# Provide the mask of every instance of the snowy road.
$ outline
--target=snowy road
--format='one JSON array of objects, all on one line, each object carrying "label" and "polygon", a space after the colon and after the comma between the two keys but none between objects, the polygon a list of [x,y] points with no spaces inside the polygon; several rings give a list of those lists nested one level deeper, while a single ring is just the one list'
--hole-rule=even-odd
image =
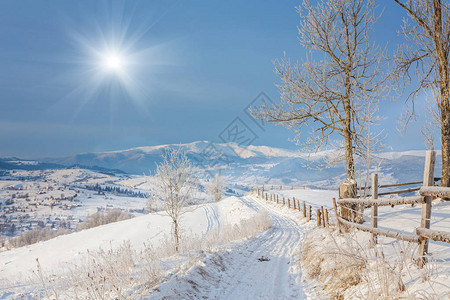
[{"label": "snowy road", "polygon": [[306,298],[301,286],[297,259],[299,254],[299,249],[303,236],[303,228],[292,218],[282,213],[277,209],[253,197],[244,197],[243,201],[250,207],[258,211],[267,211],[273,220],[273,227],[257,237],[234,246],[228,251],[219,252],[204,259],[202,263],[194,267],[186,274],[180,274],[159,287],[159,292],[152,294],[151,299],[173,299],[177,298],[206,299],[299,299]]}]

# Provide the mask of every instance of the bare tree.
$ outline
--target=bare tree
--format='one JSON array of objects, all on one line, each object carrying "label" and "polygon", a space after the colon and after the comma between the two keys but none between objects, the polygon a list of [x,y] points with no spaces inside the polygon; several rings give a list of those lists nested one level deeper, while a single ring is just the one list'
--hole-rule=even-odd
[{"label": "bare tree", "polygon": [[440,129],[440,114],[437,107],[438,106],[434,105],[435,94],[434,97],[427,97],[426,100],[427,100],[426,109],[427,117],[424,125],[422,126],[421,131],[422,139],[427,150],[435,150],[435,136],[439,133]]},{"label": "bare tree", "polygon": [[437,109],[437,123],[441,133],[442,161],[442,186],[450,186],[450,137],[449,64],[450,36],[450,10],[448,1],[432,0],[411,1],[393,0],[408,13],[410,21],[405,20],[401,30],[403,35],[409,43],[400,47],[397,52],[397,64],[396,72],[399,78],[404,78],[411,82],[411,71],[419,81],[418,86],[408,97],[412,102],[412,108],[407,115],[406,124],[415,113],[414,108],[414,100],[421,90],[430,90],[434,95],[435,105]]},{"label": "bare tree", "polygon": [[[343,150],[346,163],[347,178],[353,182],[355,178],[355,168],[354,155],[361,153],[357,148],[365,143],[361,138],[367,123],[376,121],[367,114],[368,103],[374,108],[386,90],[385,78],[381,71],[383,53],[370,40],[370,33],[376,20],[373,0],[321,0],[314,7],[309,0],[304,0],[301,6],[297,8],[301,20],[299,28],[300,43],[313,55],[318,56],[317,62],[310,59],[301,64],[292,62],[285,55],[284,59],[275,61],[275,72],[282,79],[282,84],[277,85],[281,93],[281,104],[261,107],[252,113],[264,121],[275,122],[285,126],[296,132],[295,141],[309,151],[314,152],[331,145]],[[300,142],[300,136],[304,133],[304,129],[311,129],[311,136],[304,142]]]},{"label": "bare tree", "polygon": [[220,201],[225,191],[225,182],[222,176],[219,175],[221,174],[216,174],[213,180],[210,182],[209,183],[207,187],[208,190],[214,198],[216,202]]},{"label": "bare tree", "polygon": [[[187,210],[187,206],[192,199],[195,191],[196,181],[193,167],[185,154],[180,147],[172,148],[166,151],[163,156],[163,161],[157,167],[154,184],[155,184],[155,194],[162,201],[164,210],[172,220],[172,231],[175,243],[176,252],[179,250],[180,238],[180,221],[181,217]],[[154,181],[148,180],[151,185]]]},{"label": "bare tree", "polygon": [[[362,158],[365,169],[365,181],[363,186],[362,181],[360,173],[360,189],[364,188],[364,193],[359,192],[362,197],[367,197],[369,191],[368,187],[370,184],[370,169],[372,166],[374,161],[378,159],[377,154],[386,147],[383,143],[384,137],[383,130],[379,131],[374,130],[375,122],[368,122],[366,126],[363,130],[363,133],[358,140],[359,145],[355,148],[358,152],[357,155]],[[365,107],[366,111],[365,114],[370,119],[376,121],[381,120],[377,115],[378,109],[377,105],[373,106],[369,102]]]}]

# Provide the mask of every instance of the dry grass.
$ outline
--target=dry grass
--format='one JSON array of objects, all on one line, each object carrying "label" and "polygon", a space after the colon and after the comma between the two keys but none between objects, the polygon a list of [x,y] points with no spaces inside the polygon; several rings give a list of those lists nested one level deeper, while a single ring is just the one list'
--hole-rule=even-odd
[{"label": "dry grass", "polygon": [[413,255],[416,247],[409,243],[401,244],[395,244],[399,254],[387,258],[381,245],[371,249],[367,244],[360,244],[353,232],[340,235],[335,231],[328,231],[321,229],[315,229],[307,238],[303,248],[301,263],[306,276],[319,281],[326,292],[332,299],[358,298],[363,299],[397,299],[405,289],[405,285],[402,276],[406,270],[407,266],[413,263]]},{"label": "dry grass", "polygon": [[78,224],[77,230],[82,230],[96,227],[102,225],[129,219],[134,217],[133,214],[121,210],[116,208],[117,209],[111,209],[104,211],[100,211],[86,217],[83,222]]},{"label": "dry grass", "polygon": [[24,232],[18,236],[8,239],[5,244],[5,250],[9,250],[15,248],[17,248],[48,240],[58,236],[66,234],[71,232],[70,230],[64,229],[53,230],[47,227],[42,228],[38,227],[37,228],[30,230]]}]

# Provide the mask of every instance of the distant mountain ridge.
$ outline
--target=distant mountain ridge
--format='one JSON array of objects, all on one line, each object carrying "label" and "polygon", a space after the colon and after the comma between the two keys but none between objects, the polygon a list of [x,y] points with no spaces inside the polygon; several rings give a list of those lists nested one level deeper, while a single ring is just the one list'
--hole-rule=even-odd
[{"label": "distant mountain ridge", "polygon": [[[191,161],[199,167],[209,170],[218,170],[232,182],[243,184],[259,184],[263,183],[305,185],[314,183],[326,186],[334,185],[345,178],[344,164],[340,163],[332,167],[321,168],[330,157],[335,156],[335,151],[323,151],[310,155],[297,151],[265,146],[254,146],[242,147],[234,143],[224,144],[205,141],[191,142],[193,143],[138,147],[124,150],[92,153],[85,153],[65,157],[41,159],[34,167],[31,163],[12,163],[21,159],[0,159],[0,170],[4,165],[8,168],[15,167],[32,169],[42,167],[68,168],[76,166],[106,172],[122,172],[139,175],[153,173],[157,163],[161,163],[161,155],[170,148],[181,147]],[[423,176],[423,171],[425,151],[419,151],[391,152],[380,153],[370,172],[380,172],[380,182],[401,182],[421,180]],[[435,173],[438,178],[441,166],[440,154],[438,150],[437,164]],[[356,166],[364,169],[363,164],[359,161]],[[211,159],[211,151],[213,153],[216,159]],[[360,174],[357,168],[357,180]],[[364,170],[362,170],[362,177],[364,177]]]},{"label": "distant mountain ridge", "polygon": [[103,173],[110,174],[121,174],[126,173],[120,170],[116,169],[110,169],[97,166],[96,165],[88,166],[78,164],[66,165],[48,162],[43,162],[35,160],[28,160],[22,159],[15,157],[10,158],[0,158],[0,170],[20,170],[33,171],[38,170],[57,169],[78,168],[83,169],[87,169]]}]

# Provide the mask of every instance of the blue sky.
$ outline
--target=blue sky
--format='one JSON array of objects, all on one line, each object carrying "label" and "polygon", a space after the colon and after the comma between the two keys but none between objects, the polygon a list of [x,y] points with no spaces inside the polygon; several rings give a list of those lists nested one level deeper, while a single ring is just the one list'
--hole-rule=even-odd
[{"label": "blue sky", "polygon": [[[131,147],[207,140],[220,142],[219,135],[237,116],[259,136],[252,143],[295,149],[297,145],[287,140],[295,134],[280,126],[268,125],[264,132],[243,113],[245,108],[262,90],[276,103],[280,95],[274,85],[278,80],[274,74],[272,61],[285,53],[293,59],[304,59],[306,53],[298,43],[297,36],[298,17],[295,8],[301,2],[288,0],[250,1],[83,1],[5,0],[0,2],[0,156],[39,157],[68,155],[83,152],[125,149]],[[388,136],[384,142],[394,150],[424,149],[419,132],[421,121],[411,125],[405,135],[397,132],[397,119],[403,107],[404,99],[395,102],[387,101],[381,104],[380,112],[385,119],[380,125]],[[388,44],[388,50],[393,51],[402,40],[397,35],[404,13],[391,1],[380,1],[379,12],[384,11],[375,29],[374,41],[382,45]],[[121,83],[116,74],[100,73],[103,57],[111,48],[120,49],[128,47],[124,57],[132,57],[124,67],[128,77],[127,84]]]}]

